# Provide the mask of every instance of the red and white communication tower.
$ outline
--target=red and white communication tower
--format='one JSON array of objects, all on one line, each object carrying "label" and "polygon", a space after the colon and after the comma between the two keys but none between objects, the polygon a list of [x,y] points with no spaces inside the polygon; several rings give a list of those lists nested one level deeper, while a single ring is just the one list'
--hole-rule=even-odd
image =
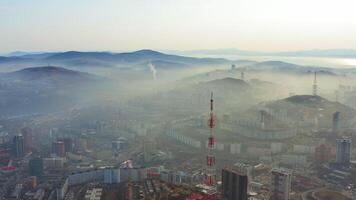
[{"label": "red and white communication tower", "polygon": [[211,93],[210,108],[210,117],[208,121],[208,126],[210,130],[210,135],[208,139],[208,154],[206,159],[207,163],[206,175],[205,184],[211,186],[215,186],[216,182],[215,165],[215,158],[214,154],[215,144],[214,132],[215,122],[215,117],[213,111],[213,93]]}]

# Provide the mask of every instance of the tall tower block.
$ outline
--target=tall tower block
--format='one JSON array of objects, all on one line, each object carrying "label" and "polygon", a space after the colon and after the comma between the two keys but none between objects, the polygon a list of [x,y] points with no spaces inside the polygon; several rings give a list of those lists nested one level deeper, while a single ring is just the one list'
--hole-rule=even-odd
[{"label": "tall tower block", "polygon": [[208,121],[208,126],[210,130],[210,135],[208,139],[208,154],[206,160],[206,171],[205,184],[209,185],[210,186],[215,186],[216,184],[215,164],[215,157],[214,153],[215,143],[214,131],[215,123],[215,119],[213,111],[214,105],[213,97],[213,93],[211,93],[210,106],[210,117]]},{"label": "tall tower block", "polygon": [[346,166],[348,166],[350,163],[352,159],[351,160],[352,154],[352,141],[350,138],[344,137],[342,139],[338,139],[337,142],[337,148],[336,159],[336,163]]},{"label": "tall tower block", "polygon": [[291,183],[292,174],[289,170],[281,168],[273,168],[271,172],[272,178],[271,176],[270,192],[270,196],[269,200],[288,200],[290,199]]},{"label": "tall tower block", "polygon": [[314,75],[313,90],[312,92],[314,96],[318,95],[318,93],[317,88],[318,90],[317,83],[317,73],[315,70]]},{"label": "tall tower block", "polygon": [[339,129],[340,113],[341,112],[336,111],[338,112],[333,113],[332,118],[332,130],[333,134],[337,134]]}]

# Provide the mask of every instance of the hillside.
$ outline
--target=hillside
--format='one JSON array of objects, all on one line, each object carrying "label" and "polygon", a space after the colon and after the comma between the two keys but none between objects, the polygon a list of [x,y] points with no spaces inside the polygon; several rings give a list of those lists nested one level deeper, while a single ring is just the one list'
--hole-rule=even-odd
[{"label": "hillside", "polygon": [[13,72],[0,74],[0,92],[1,96],[0,101],[0,110],[2,111],[1,115],[6,115],[48,112],[55,112],[75,106],[80,101],[82,106],[84,102],[93,99],[93,94],[96,94],[101,91],[97,89],[99,85],[106,83],[104,78],[82,72],[70,70],[60,67],[47,66],[43,67],[28,68]]},{"label": "hillside", "polygon": [[250,88],[249,84],[244,81],[243,80],[229,77],[225,77],[227,78],[217,79],[205,82],[199,84],[199,86],[209,87],[217,89],[229,89],[234,90],[241,89],[246,90]]},{"label": "hillside", "polygon": [[247,71],[269,72],[287,73],[291,75],[303,75],[312,73],[316,71],[317,71],[318,75],[328,75],[332,76],[336,75],[338,70],[324,67],[305,66],[293,64],[285,62],[277,61],[263,61],[265,62],[261,62],[246,66],[244,69]]},{"label": "hillside", "polygon": [[320,121],[326,124],[331,124],[332,115],[336,112],[340,112],[341,119],[347,121],[351,119],[356,115],[356,111],[352,108],[343,104],[336,102],[330,101],[324,98],[319,96],[307,95],[296,95],[290,97],[272,102],[266,104],[266,107],[270,108],[274,110],[284,110],[288,114],[289,118],[297,120],[313,120],[317,117]]},{"label": "hillside", "polygon": [[24,83],[32,85],[39,82],[45,82],[48,84],[63,85],[74,84],[97,81],[102,78],[100,77],[86,73],[81,72],[67,69],[61,67],[49,66],[45,66],[43,67],[37,67],[27,68],[13,72],[0,74],[0,80],[8,84],[17,84]]},{"label": "hillside", "polygon": [[84,66],[107,67],[113,67],[123,65],[134,65],[137,67],[147,67],[145,64],[149,62],[153,62],[158,65],[159,68],[167,68],[167,69],[201,65],[211,65],[230,64],[234,62],[226,59],[216,58],[199,58],[175,55],[166,54],[156,51],[144,49],[138,51],[122,53],[100,52],[84,52],[72,51],[53,53],[21,54],[18,56],[0,57],[0,64],[19,64],[24,62],[29,63],[34,63],[38,65],[39,63],[46,64],[50,63],[52,64],[64,66]]}]

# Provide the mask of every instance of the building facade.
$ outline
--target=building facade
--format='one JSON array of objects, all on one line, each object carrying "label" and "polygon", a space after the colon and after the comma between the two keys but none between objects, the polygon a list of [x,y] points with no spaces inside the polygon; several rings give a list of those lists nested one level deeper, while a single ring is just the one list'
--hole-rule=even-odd
[{"label": "building facade", "polygon": [[12,148],[13,156],[17,158],[21,157],[25,155],[25,151],[24,140],[23,136],[21,134],[19,135],[14,136],[13,141]]},{"label": "building facade", "polygon": [[291,187],[291,175],[292,175],[290,171],[286,169],[280,168],[276,168],[271,170],[271,181],[270,198],[268,199],[273,200],[289,200],[289,198]]},{"label": "building facade", "polygon": [[349,138],[343,138],[337,140],[337,146],[336,159],[336,163],[344,165],[349,165],[351,161],[352,143],[351,139]]},{"label": "building facade", "polygon": [[222,199],[227,200],[247,200],[248,198],[247,190],[248,188],[248,177],[246,173],[239,172],[234,170],[226,168],[222,170],[222,194],[221,192]]}]

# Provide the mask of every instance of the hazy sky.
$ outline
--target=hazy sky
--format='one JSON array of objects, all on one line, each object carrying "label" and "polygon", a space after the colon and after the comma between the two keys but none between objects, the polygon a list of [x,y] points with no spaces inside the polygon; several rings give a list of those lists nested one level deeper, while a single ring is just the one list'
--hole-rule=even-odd
[{"label": "hazy sky", "polygon": [[21,51],[101,50],[117,51],[143,49],[143,48],[180,50],[226,48],[237,48],[247,50],[278,51],[287,50],[342,48],[356,48],[356,0],[351,0],[0,0],[0,52]]}]

